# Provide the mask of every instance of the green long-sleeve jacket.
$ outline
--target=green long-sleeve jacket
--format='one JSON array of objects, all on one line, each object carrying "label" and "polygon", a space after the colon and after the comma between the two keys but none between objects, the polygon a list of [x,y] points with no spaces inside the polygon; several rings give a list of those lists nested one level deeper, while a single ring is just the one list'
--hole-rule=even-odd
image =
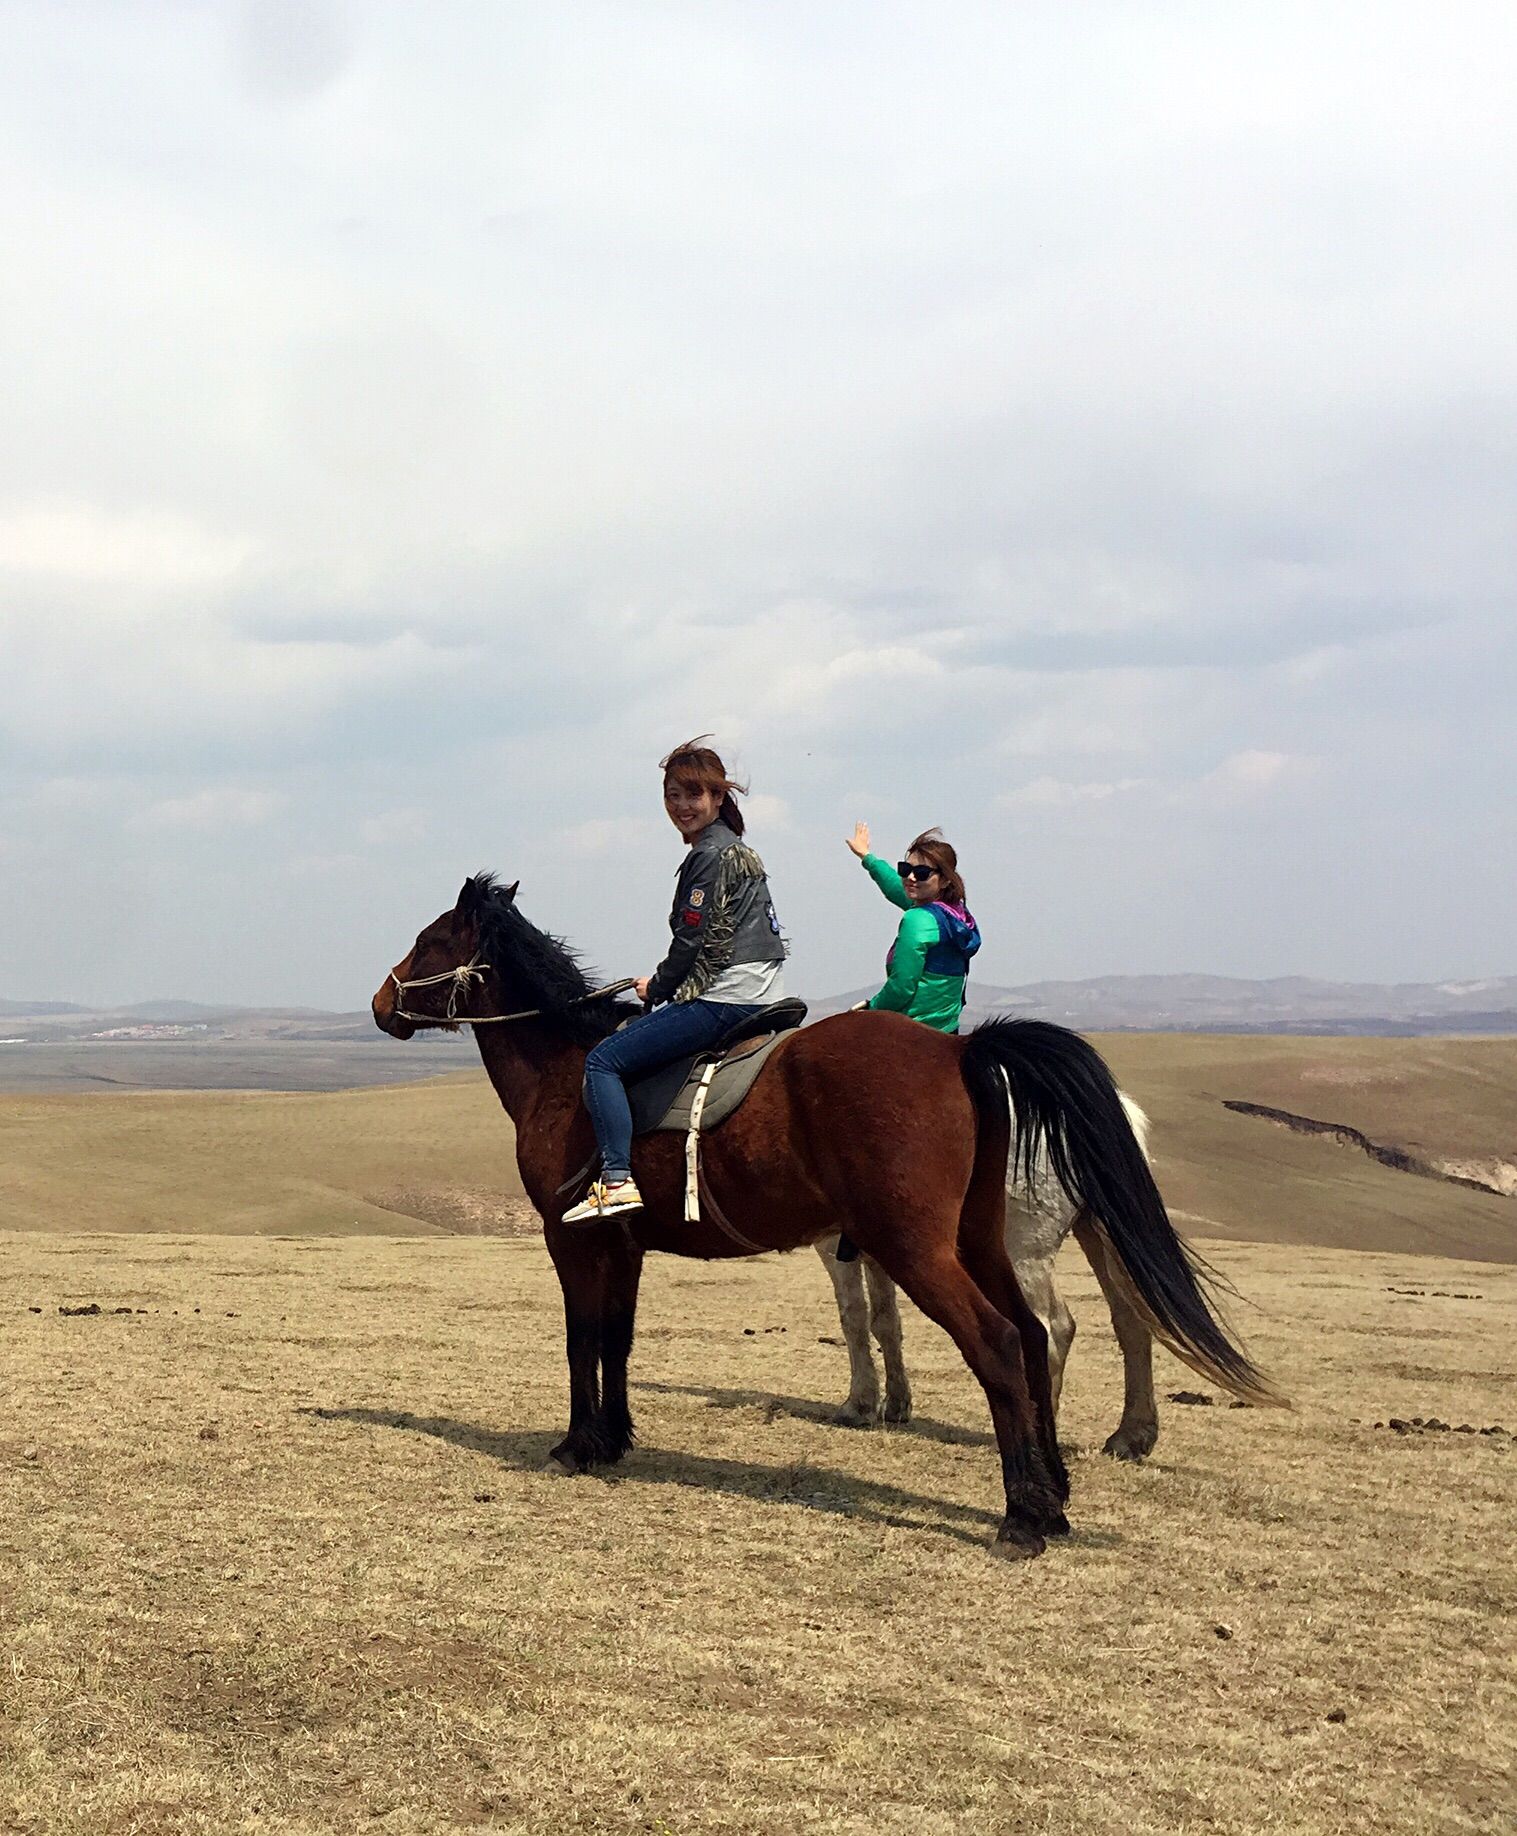
[{"label": "green long-sleeve jacket", "polygon": [[[962,908],[943,905],[917,905],[911,900],[895,867],[871,853],[862,859],[865,870],[884,895],[903,912],[894,944],[887,960],[887,981],[867,1005],[873,1010],[899,1012],[949,1034],[958,1032],[967,979],[967,958],[978,948],[979,936],[973,920]],[[955,965],[950,971],[944,958]]]}]

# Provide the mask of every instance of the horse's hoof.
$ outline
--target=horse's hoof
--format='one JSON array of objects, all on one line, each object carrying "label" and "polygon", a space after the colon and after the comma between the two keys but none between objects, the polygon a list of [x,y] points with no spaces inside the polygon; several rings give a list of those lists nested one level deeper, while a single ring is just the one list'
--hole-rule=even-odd
[{"label": "horse's hoof", "polygon": [[872,1428],[881,1420],[878,1405],[867,1408],[849,1400],[834,1413],[832,1420],[835,1425],[854,1428]]},{"label": "horse's hoof", "polygon": [[904,1424],[910,1421],[912,1413],[912,1400],[909,1394],[902,1398],[887,1397],[883,1411],[883,1421],[892,1424]]},{"label": "horse's hoof", "polygon": [[1118,1461],[1133,1463],[1141,1463],[1152,1450],[1157,1438],[1157,1432],[1135,1431],[1119,1429],[1112,1434],[1103,1445],[1102,1453]]},{"label": "horse's hoof", "polygon": [[1043,1554],[1046,1548],[1045,1539],[1040,1535],[1019,1527],[1013,1528],[1003,1523],[995,1539],[989,1547],[991,1554],[1003,1560],[1012,1561],[1030,1560]]},{"label": "horse's hoof", "polygon": [[585,1470],[575,1459],[573,1455],[561,1449],[555,1449],[546,1459],[541,1470],[546,1475],[554,1477],[575,1477]]}]

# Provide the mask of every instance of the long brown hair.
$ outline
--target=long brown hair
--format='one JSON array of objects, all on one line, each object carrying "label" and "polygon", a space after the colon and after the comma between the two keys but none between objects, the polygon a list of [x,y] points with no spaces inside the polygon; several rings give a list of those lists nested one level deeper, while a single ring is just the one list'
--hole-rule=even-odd
[{"label": "long brown hair", "polygon": [[938,871],[943,883],[941,898],[944,902],[967,907],[967,895],[962,877],[958,874],[956,850],[946,841],[939,828],[933,827],[917,836],[909,845],[906,852],[908,857],[914,854]]},{"label": "long brown hair", "polygon": [[666,788],[670,780],[705,791],[722,794],[718,819],[740,837],[746,828],[744,818],[734,794],[747,794],[748,787],[731,778],[720,755],[706,743],[711,735],[700,735],[675,748],[660,762]]}]

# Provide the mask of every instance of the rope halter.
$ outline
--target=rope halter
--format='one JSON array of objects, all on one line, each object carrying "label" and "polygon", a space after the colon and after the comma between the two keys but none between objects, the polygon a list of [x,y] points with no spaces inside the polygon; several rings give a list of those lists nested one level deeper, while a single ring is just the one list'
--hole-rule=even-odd
[{"label": "rope halter", "polygon": [[[547,1010],[541,1007],[505,1014],[472,1017],[457,1011],[461,999],[466,999],[475,984],[483,981],[486,974],[492,973],[492,966],[477,952],[470,961],[433,976],[401,980],[392,969],[389,979],[395,987],[397,1000],[393,1015],[416,1024],[435,1027],[484,1025],[509,1022],[542,1016]],[[399,1004],[408,990],[450,984],[444,1016],[415,1013]],[[634,978],[627,978],[590,991],[567,1005],[579,1006],[600,998],[623,993],[635,985]]]}]

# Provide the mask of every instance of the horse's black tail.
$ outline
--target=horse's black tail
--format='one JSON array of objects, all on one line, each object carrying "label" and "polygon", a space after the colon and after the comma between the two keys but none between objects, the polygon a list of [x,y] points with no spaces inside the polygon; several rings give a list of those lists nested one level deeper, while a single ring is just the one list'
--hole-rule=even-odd
[{"label": "horse's black tail", "polygon": [[1047,1022],[998,1017],[975,1028],[965,1039],[962,1069],[966,1085],[978,1111],[1001,1107],[1009,1090],[1015,1128],[1012,1151],[1017,1168],[1030,1184],[1035,1163],[1043,1151],[1062,1187],[1102,1231],[1162,1342],[1193,1369],[1233,1394],[1257,1404],[1284,1405],[1284,1399],[1230,1339],[1208,1303],[1202,1269],[1172,1225],[1146,1159],[1124,1111],[1111,1072],[1095,1049],[1076,1033]]}]

